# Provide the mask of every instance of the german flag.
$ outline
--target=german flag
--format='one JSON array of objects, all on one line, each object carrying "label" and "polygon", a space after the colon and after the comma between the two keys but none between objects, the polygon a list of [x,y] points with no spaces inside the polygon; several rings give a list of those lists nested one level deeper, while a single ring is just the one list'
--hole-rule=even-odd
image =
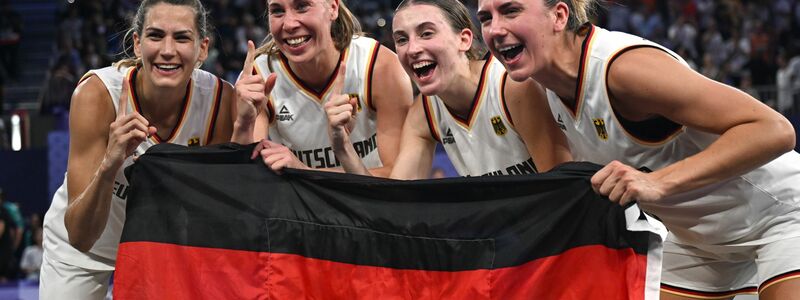
[{"label": "german flag", "polygon": [[403,181],[312,171],[286,170],[282,176],[272,173],[261,162],[248,159],[252,146],[227,145],[189,148],[170,144],[155,145],[127,171],[132,185],[127,204],[127,217],[118,254],[113,293],[116,299],[656,299],[659,289],[662,240],[666,232],[663,226],[633,206],[624,209],[593,193],[588,179],[600,166],[584,163],[568,163],[549,173],[535,175]]}]

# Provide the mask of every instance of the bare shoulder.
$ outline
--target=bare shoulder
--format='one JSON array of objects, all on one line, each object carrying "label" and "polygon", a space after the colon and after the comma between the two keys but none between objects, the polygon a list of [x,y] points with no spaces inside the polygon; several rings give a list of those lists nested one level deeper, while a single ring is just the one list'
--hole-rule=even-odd
[{"label": "bare shoulder", "polygon": [[95,74],[79,84],[74,91],[72,95],[71,106],[70,110],[75,113],[70,116],[71,119],[77,117],[83,116],[94,119],[107,119],[111,123],[115,117],[115,112],[109,91],[103,82]]}]

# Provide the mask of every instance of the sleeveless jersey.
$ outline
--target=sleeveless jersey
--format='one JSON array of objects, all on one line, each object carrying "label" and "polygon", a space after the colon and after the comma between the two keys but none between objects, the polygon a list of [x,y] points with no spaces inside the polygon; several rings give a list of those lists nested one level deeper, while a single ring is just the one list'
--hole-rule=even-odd
[{"label": "sleeveless jersey", "polygon": [[[110,211],[105,229],[90,251],[83,253],[70,246],[64,222],[64,218],[68,203],[67,178],[55,194],[50,207],[44,218],[44,232],[43,247],[48,256],[68,264],[95,270],[112,270],[113,268],[125,218],[126,199],[129,191],[128,182],[123,172],[124,168],[133,163],[133,156],[126,159],[116,176],[112,194]],[[169,136],[163,137],[154,134],[136,148],[135,155],[142,155],[150,146],[163,142],[194,146],[206,145],[211,139],[222,96],[222,80],[203,70],[194,70],[187,91],[180,118],[175,128]],[[127,106],[127,112],[142,111],[134,88],[137,69],[133,67],[121,70],[113,66],[87,72],[80,81],[86,80],[93,75],[98,77],[103,83],[111,96],[115,110],[120,106],[119,102],[123,80],[128,80],[131,86],[128,103],[121,103]],[[109,126],[106,124],[98,124],[98,126]],[[154,230],[167,230],[162,228]]]},{"label": "sleeveless jersey", "polygon": [[285,57],[280,54],[274,56],[260,55],[255,60],[255,71],[266,79],[271,72],[278,75],[267,106],[270,120],[269,137],[272,141],[282,144],[291,149],[301,162],[312,168],[329,168],[341,166],[334,154],[328,132],[328,124],[324,104],[330,97],[332,85],[338,75],[338,69],[343,59],[347,62],[343,92],[358,98],[358,104],[354,127],[350,135],[353,146],[367,168],[374,168],[382,166],[377,147],[377,133],[376,112],[372,103],[372,91],[373,71],[380,45],[377,41],[364,37],[353,37],[349,47],[342,52],[339,62],[325,89],[318,92],[309,87],[291,70]]},{"label": "sleeveless jersey", "polygon": [[484,64],[479,85],[473,100],[471,110],[467,120],[451,113],[439,96],[423,96],[422,100],[431,135],[442,144],[451,162],[461,176],[525,174],[537,172],[536,168],[526,146],[514,127],[504,99],[504,87],[507,76],[506,71],[502,64],[491,56]]},{"label": "sleeveless jersey", "polygon": [[[641,134],[631,133],[631,127],[623,127],[611,106],[606,83],[608,67],[613,60],[627,50],[642,47],[650,47],[660,49],[685,64],[679,56],[666,48],[636,36],[591,26],[583,46],[575,106],[562,102],[554,92],[548,90],[548,99],[554,118],[565,133],[575,160],[585,160],[600,164],[606,164],[616,160],[636,168],[642,167],[657,170],[702,151],[720,136],[707,133],[675,124],[674,128],[662,136],[643,138]],[[749,173],[693,191],[668,197],[656,203],[640,203],[641,207],[661,218],[680,243],[715,245],[761,244],[770,242],[780,236],[765,233],[784,232],[789,235],[800,236],[800,155],[792,151]],[[776,223],[783,226],[773,227]]]}]

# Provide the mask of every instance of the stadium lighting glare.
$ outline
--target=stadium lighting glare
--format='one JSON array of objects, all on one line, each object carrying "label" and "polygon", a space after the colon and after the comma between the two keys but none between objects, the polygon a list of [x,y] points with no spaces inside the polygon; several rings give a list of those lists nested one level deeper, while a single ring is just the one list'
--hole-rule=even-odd
[{"label": "stadium lighting glare", "polygon": [[15,114],[11,116],[11,145],[13,151],[20,151],[22,147],[21,128],[20,119],[19,115]]}]

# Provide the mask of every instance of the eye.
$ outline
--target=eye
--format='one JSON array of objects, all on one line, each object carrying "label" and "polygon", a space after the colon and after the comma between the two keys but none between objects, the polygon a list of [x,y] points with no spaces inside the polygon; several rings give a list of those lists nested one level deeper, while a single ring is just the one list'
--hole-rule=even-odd
[{"label": "eye", "polygon": [[312,5],[308,2],[301,2],[296,6],[296,10],[300,12],[305,12],[309,10],[311,6]]},{"label": "eye", "polygon": [[425,38],[429,38],[433,36],[434,34],[434,32],[432,31],[425,31],[420,34],[420,37]]},{"label": "eye", "polygon": [[146,38],[150,39],[151,40],[160,40],[165,36],[161,33],[155,32],[150,32],[146,34]]},{"label": "eye", "polygon": [[270,16],[279,17],[283,15],[284,14],[284,10],[281,8],[276,7],[274,8],[270,8],[269,10],[269,14]]},{"label": "eye", "polygon": [[406,37],[402,36],[395,36],[394,41],[396,45],[403,45],[407,43],[408,39]]},{"label": "eye", "polygon": [[181,42],[188,42],[192,41],[192,40],[191,36],[187,35],[178,35],[174,38],[178,41]]}]

